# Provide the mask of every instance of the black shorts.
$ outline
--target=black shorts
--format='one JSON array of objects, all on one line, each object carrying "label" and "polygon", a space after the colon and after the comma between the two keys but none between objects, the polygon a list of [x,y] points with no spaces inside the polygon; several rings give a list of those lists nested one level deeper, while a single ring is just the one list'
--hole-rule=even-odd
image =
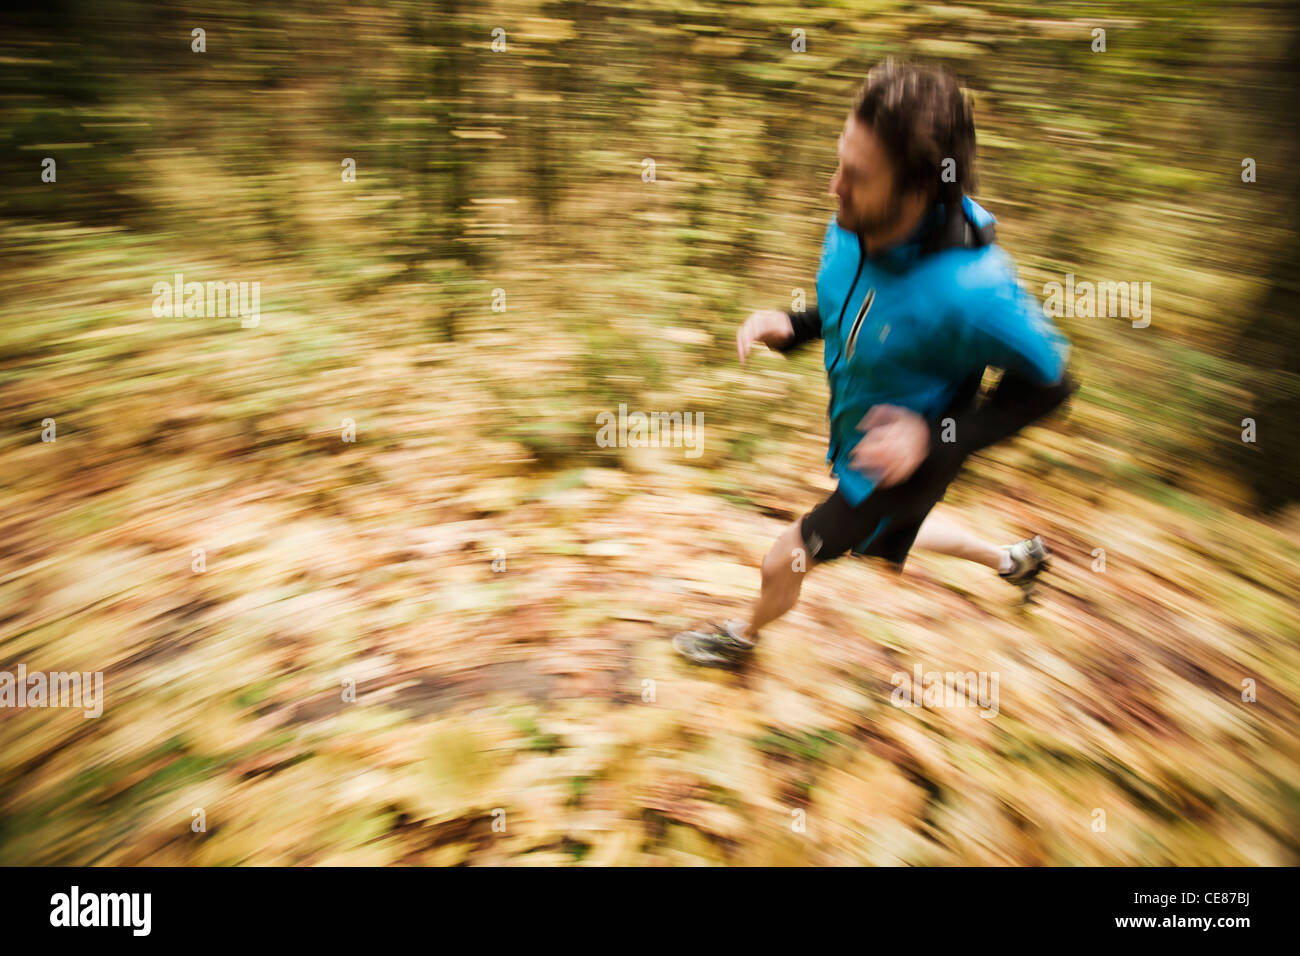
[{"label": "black shorts", "polygon": [[883,558],[893,563],[901,571],[921,524],[935,505],[942,500],[956,470],[941,472],[924,464],[910,479],[894,487],[875,490],[856,507],[849,504],[838,488],[824,501],[801,519],[801,535],[808,554],[814,562],[820,563],[835,559],[851,550],[856,554]]}]

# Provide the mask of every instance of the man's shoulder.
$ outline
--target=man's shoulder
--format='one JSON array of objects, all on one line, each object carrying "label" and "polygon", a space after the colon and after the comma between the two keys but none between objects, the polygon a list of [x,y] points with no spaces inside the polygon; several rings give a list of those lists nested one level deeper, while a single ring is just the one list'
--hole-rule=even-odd
[{"label": "man's shoulder", "polygon": [[916,277],[922,287],[946,305],[975,309],[990,296],[1004,296],[1017,285],[1017,272],[1014,262],[1006,251],[995,243],[978,247],[949,249],[928,257],[921,264]]},{"label": "man's shoulder", "polygon": [[1016,271],[1010,256],[996,243],[994,226],[997,220],[990,212],[966,195],[962,201],[963,220],[968,224],[963,233],[949,229],[943,234],[946,241],[923,257],[920,264],[926,282],[949,294],[960,296],[996,289],[1015,279]]}]

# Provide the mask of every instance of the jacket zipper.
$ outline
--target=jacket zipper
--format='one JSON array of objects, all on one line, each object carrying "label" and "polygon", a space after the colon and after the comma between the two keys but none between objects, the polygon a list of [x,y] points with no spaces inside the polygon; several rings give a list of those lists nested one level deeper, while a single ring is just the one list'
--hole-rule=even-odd
[{"label": "jacket zipper", "polygon": [[874,288],[868,290],[852,328],[843,352],[847,354],[848,360],[852,359],[856,341],[862,324],[874,300]]},{"label": "jacket zipper", "polygon": [[[837,321],[837,330],[841,333],[840,350],[828,370],[828,385],[830,374],[843,356],[846,344],[842,336],[842,323],[847,307],[861,274],[865,261],[865,253],[860,232],[857,236],[859,248],[859,261],[853,282],[847,295],[842,305],[840,314]],[[833,431],[833,420],[834,388],[831,386],[828,404],[828,422],[832,446],[830,456],[834,459],[838,446]]]},{"label": "jacket zipper", "polygon": [[[841,308],[841,312],[837,321],[837,330],[842,334],[842,323],[847,308],[847,304],[856,288],[865,260],[865,254],[863,250],[861,234],[857,235],[859,250],[859,261],[853,282]],[[834,370],[835,366],[843,355],[846,343],[841,337],[841,347],[839,353],[833,361],[828,373]]]}]

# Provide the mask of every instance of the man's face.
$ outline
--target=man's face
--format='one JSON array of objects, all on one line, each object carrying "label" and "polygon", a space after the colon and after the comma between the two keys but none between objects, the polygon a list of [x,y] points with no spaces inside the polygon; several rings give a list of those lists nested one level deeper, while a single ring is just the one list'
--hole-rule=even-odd
[{"label": "man's face", "polygon": [[841,228],[867,236],[887,232],[897,224],[903,215],[903,197],[895,189],[892,165],[878,137],[850,113],[838,142],[839,165],[831,181],[830,192],[838,201],[837,221]]}]

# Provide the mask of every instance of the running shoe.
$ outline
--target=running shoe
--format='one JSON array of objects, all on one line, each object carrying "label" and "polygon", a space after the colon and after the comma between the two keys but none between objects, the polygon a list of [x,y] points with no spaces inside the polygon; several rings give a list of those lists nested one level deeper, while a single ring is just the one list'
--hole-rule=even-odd
[{"label": "running shoe", "polygon": [[742,621],[730,620],[720,624],[706,625],[706,629],[682,632],[673,637],[673,647],[686,658],[700,665],[734,668],[743,666],[751,657],[756,644],[742,635],[744,625]]}]

